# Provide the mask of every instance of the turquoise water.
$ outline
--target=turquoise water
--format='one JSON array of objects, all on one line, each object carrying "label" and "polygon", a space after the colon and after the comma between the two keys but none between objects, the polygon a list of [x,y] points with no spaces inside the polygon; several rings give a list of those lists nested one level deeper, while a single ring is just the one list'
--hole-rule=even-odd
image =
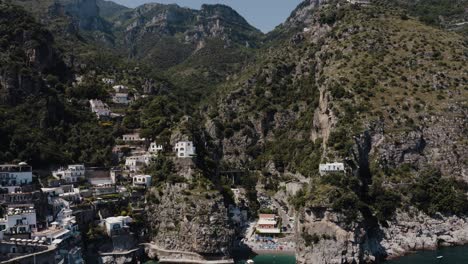
[{"label": "turquoise water", "polygon": [[[295,256],[277,255],[259,255],[253,258],[255,264],[295,264]],[[243,264],[246,262],[244,261],[239,261],[238,264]]]},{"label": "turquoise water", "polygon": [[[433,251],[423,251],[412,254],[393,260],[386,262],[386,264],[468,264],[468,246],[462,246],[460,247],[451,247],[443,248]],[[437,259],[438,256],[444,256],[440,259]]]},{"label": "turquoise water", "polygon": [[[385,264],[468,264],[468,246],[462,246],[460,247],[451,247],[443,248],[433,251],[424,251],[418,252],[393,260],[385,262]],[[254,258],[255,264],[295,264],[295,256],[275,255],[259,255]],[[246,261],[239,261],[238,264],[244,264]],[[440,259],[437,259],[438,256],[444,256]]]},{"label": "turquoise water", "polygon": [[[295,258],[294,256],[276,255],[259,255],[253,258],[255,264],[295,264]],[[147,261],[149,262],[145,262],[145,264],[156,264],[159,262],[153,261]],[[245,260],[241,260],[243,261],[238,261],[237,264],[245,264]]]}]

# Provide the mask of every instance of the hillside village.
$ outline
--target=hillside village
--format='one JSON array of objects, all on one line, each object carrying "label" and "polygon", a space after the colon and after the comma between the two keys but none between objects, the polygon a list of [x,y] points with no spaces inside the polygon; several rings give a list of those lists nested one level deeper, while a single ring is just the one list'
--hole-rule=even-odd
[{"label": "hillside village", "polygon": [[[5,214],[0,220],[1,234],[0,252],[4,252],[2,259],[25,263],[33,257],[40,263],[42,258],[45,262],[52,254],[59,263],[84,263],[83,250],[96,243],[100,262],[106,263],[108,257],[117,254],[127,255],[132,258],[144,258],[143,244],[148,242],[148,226],[144,223],[147,216],[145,209],[148,202],[148,191],[157,181],[149,169],[157,158],[164,156],[176,164],[179,175],[184,175],[186,181],[193,181],[195,165],[192,160],[198,155],[195,143],[186,136],[172,145],[168,142],[146,138],[140,135],[140,129],[135,129],[116,138],[116,144],[112,150],[113,165],[109,168],[96,166],[89,167],[85,164],[63,164],[48,172],[42,171],[36,173],[31,166],[24,162],[14,165],[0,165],[2,194],[1,199]],[[281,207],[278,203],[265,195],[259,198],[261,205],[260,210],[270,214],[250,215],[245,205],[246,191],[235,183],[234,176],[231,188],[237,207],[230,205],[228,213],[242,235],[238,242],[259,251],[265,250],[294,251],[293,234],[294,218],[290,210]],[[112,78],[102,78],[102,82],[111,88],[109,95],[111,102],[105,102],[98,99],[89,100],[89,110],[96,115],[96,120],[104,127],[110,122],[120,122],[125,114],[116,114],[145,95],[129,96],[130,89],[123,85],[116,84],[116,80]],[[344,163],[334,163],[320,165],[320,174],[345,172]]]},{"label": "hillside village", "polygon": [[[136,128],[116,139],[116,145],[111,149],[114,163],[111,168],[99,167],[88,167],[84,164],[70,164],[51,170],[46,180],[40,180],[35,173],[33,177],[33,168],[25,163],[2,166],[3,176],[2,186],[5,190],[2,201],[7,213],[2,225],[2,246],[10,247],[8,258],[27,259],[35,252],[37,257],[44,255],[45,260],[53,247],[57,258],[65,258],[71,254],[73,259],[70,263],[83,263],[81,244],[103,239],[111,244],[100,244],[99,250],[101,259],[118,252],[130,252],[142,257],[140,244],[147,242],[145,232],[145,206],[147,202],[147,191],[156,181],[151,174],[146,174],[148,168],[158,156],[166,156],[173,160],[178,166],[181,175],[186,175],[187,180],[192,180],[191,170],[196,168],[191,160],[197,155],[197,149],[193,141],[185,140],[177,141],[171,146],[169,142],[165,142],[143,138]],[[272,214],[248,215],[247,208],[229,206],[230,218],[244,233],[243,243],[257,250],[279,250],[294,252],[294,245],[291,238],[293,234],[294,217],[288,209],[281,208],[279,204],[266,196],[261,197],[261,211],[278,213]],[[128,106],[138,98],[130,99],[126,93],[125,100],[112,98],[113,103],[110,107],[106,102],[97,99],[89,100],[89,108],[101,123],[121,120],[122,115],[113,114],[114,107]],[[320,165],[320,174],[344,172],[344,163],[335,163]],[[237,204],[245,203],[245,189],[236,185],[234,181],[231,187]],[[115,79],[103,78],[104,84],[112,85],[116,95],[121,96],[128,88],[122,85],[115,85]],[[39,244],[46,250],[39,252],[33,249]],[[19,223],[14,219],[24,219]]]},{"label": "hillside village", "polygon": [[[0,32],[7,32],[5,39],[0,38],[0,57],[8,69],[0,72],[0,166],[0,262],[13,264],[88,263],[145,263],[153,259],[163,263],[193,263],[234,264],[236,258],[246,260],[258,254],[294,255],[298,263],[376,263],[416,250],[468,243],[466,164],[467,149],[463,147],[466,128],[466,43],[461,36],[466,23],[458,11],[448,13],[461,33],[445,30],[443,21],[438,24],[423,24],[410,12],[378,1],[358,0],[303,1],[284,23],[268,34],[262,34],[232,9],[222,5],[203,5],[199,11],[172,5],[149,4],[133,9],[102,1],[85,0],[44,3],[40,10],[30,1],[15,1],[26,9],[14,7],[0,0],[5,16],[0,16]],[[98,5],[111,5],[112,14],[105,18],[100,17]],[[34,20],[50,22],[54,27],[43,27]],[[26,10],[34,9],[24,20]],[[72,13],[85,7],[86,12]]]}]

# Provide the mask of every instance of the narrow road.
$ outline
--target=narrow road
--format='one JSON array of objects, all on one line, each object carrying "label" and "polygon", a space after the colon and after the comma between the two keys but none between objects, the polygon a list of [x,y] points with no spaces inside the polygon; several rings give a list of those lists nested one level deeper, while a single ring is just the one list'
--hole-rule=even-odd
[{"label": "narrow road", "polygon": [[163,264],[165,263],[194,264],[234,264],[234,260],[232,259],[209,260],[205,260],[202,256],[196,253],[192,252],[179,251],[163,249],[152,243],[143,243],[142,245],[148,246],[149,247],[157,252],[162,252],[172,254],[177,254],[186,255],[186,257],[200,258],[198,259],[181,258],[175,259],[171,258],[159,257],[159,263]]},{"label": "narrow road", "polygon": [[176,259],[167,259],[161,258],[158,262],[162,264],[166,263],[170,263],[187,264],[234,264],[234,262],[231,258],[231,260],[212,260],[214,261],[206,260],[196,260]]}]

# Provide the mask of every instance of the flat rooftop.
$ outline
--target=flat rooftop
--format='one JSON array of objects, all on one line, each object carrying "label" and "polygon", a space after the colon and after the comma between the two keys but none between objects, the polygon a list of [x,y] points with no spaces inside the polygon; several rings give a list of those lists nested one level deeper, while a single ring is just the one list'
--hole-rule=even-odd
[{"label": "flat rooftop", "polygon": [[66,234],[70,232],[70,230],[66,229],[49,228],[38,232],[36,232],[31,235],[34,237],[50,237],[54,238],[59,237]]}]

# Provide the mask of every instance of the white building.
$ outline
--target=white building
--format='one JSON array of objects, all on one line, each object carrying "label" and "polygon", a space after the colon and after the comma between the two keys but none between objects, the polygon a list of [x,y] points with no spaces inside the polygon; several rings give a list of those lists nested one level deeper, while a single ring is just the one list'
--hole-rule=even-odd
[{"label": "white building", "polygon": [[144,154],[142,155],[136,155],[127,157],[125,162],[125,166],[131,171],[137,171],[144,167],[145,166],[149,165],[151,163],[153,156],[149,154]]},{"label": "white building", "polygon": [[354,4],[369,5],[371,1],[369,0],[346,0],[350,3]]},{"label": "white building", "polygon": [[139,133],[134,133],[132,134],[127,134],[123,135],[122,140],[126,142],[136,142],[143,141],[147,140],[145,138],[141,138]]},{"label": "white building", "polygon": [[133,186],[141,186],[150,187],[152,182],[152,176],[148,175],[137,175],[133,176]]},{"label": "white building", "polygon": [[109,78],[102,78],[102,82],[105,84],[112,85],[115,83],[115,79]]},{"label": "white building", "polygon": [[0,165],[0,184],[2,187],[15,186],[19,186],[33,183],[32,182],[32,167],[23,162],[16,165]]},{"label": "white building", "polygon": [[163,151],[163,145],[159,145],[155,142],[152,142],[150,145],[149,149],[148,147],[148,152],[155,154],[160,152]]},{"label": "white building", "polygon": [[97,100],[95,99],[89,101],[91,108],[92,112],[96,114],[96,115],[99,119],[111,117],[111,112],[107,104],[103,103],[101,100]]},{"label": "white building", "polygon": [[177,157],[182,158],[189,158],[195,155],[195,148],[192,141],[181,141],[175,144],[174,150],[176,153]]},{"label": "white building", "polygon": [[36,231],[36,226],[37,222],[36,217],[36,212],[32,206],[28,209],[18,208],[9,208],[4,218],[0,218],[0,230],[4,231],[5,233],[14,234],[28,233]]},{"label": "white building", "polygon": [[52,173],[55,178],[62,179],[69,183],[73,183],[77,182],[81,179],[85,179],[85,166],[83,165],[69,165],[67,169],[61,168],[59,170],[55,171]]},{"label": "white building", "polygon": [[127,87],[123,85],[115,85],[117,86],[113,86],[113,88],[116,94],[117,93],[121,93],[126,92],[128,91],[128,87]]},{"label": "white building", "polygon": [[63,208],[57,215],[56,221],[51,224],[55,225],[54,224],[61,228],[69,230],[74,234],[78,234],[79,230],[79,227],[77,223],[76,218],[73,214],[73,210],[69,208]]},{"label": "white building", "polygon": [[330,163],[320,164],[319,167],[319,172],[322,176],[328,173],[344,172],[345,170],[345,168],[344,163],[340,163],[336,162],[334,163]]},{"label": "white building", "polygon": [[127,225],[132,222],[132,218],[128,216],[119,216],[117,217],[112,217],[106,218],[104,221],[104,225],[107,233],[110,237],[114,232],[118,231],[117,232],[129,226]]},{"label": "white building", "polygon": [[63,241],[68,239],[72,237],[72,231],[59,227],[54,221],[53,225],[46,229],[39,232],[36,232],[32,234],[33,237],[46,242],[50,244],[55,244],[55,245],[59,244]]},{"label": "white building", "polygon": [[114,103],[119,104],[126,104],[126,105],[130,103],[131,101],[128,95],[128,93],[116,93],[113,97],[112,99]]},{"label": "white building", "polygon": [[41,191],[45,194],[47,194],[49,198],[59,197],[67,201],[79,201],[81,200],[80,189],[78,188],[73,188],[73,185],[64,185],[57,187],[45,188],[41,188]]}]

